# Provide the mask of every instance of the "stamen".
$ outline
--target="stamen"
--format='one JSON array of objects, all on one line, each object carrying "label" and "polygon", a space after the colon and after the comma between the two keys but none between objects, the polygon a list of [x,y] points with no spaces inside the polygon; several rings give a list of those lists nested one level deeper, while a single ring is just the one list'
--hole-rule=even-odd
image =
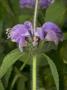
[{"label": "stamen", "polygon": [[6,29],[7,39],[11,38],[10,37],[10,32],[11,28],[8,28]]}]

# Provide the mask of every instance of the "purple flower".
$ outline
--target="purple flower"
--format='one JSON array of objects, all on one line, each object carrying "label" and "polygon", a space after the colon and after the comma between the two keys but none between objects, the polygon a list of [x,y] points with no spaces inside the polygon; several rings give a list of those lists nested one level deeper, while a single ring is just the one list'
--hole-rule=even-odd
[{"label": "purple flower", "polygon": [[60,28],[55,24],[51,22],[45,22],[47,23],[43,24],[42,29],[46,35],[45,38],[45,40],[50,41],[52,41],[57,45],[59,41],[63,41],[63,34]]},{"label": "purple flower", "polygon": [[40,40],[51,41],[55,43],[55,45],[58,45],[59,41],[63,41],[63,34],[60,28],[55,24],[51,22],[45,22],[47,23],[43,24],[43,26],[36,29],[36,31],[34,35],[40,39]]},{"label": "purple flower", "polygon": [[[23,8],[31,8],[32,6],[32,9],[35,5],[35,0],[20,0],[19,3],[20,3],[20,7]],[[48,8],[53,2],[54,4],[54,0],[39,0],[39,7],[42,8]]]},{"label": "purple flower", "polygon": [[[59,27],[55,24],[51,22],[46,22],[45,25],[44,23],[42,27],[37,27],[36,30],[33,30],[33,27],[31,22],[28,21],[24,22],[24,24],[18,24],[14,26],[13,25],[13,29],[12,27],[9,32],[9,29],[7,33],[8,34],[8,38],[12,39],[10,40],[17,43],[19,47],[20,51],[23,51],[23,47],[27,46],[27,43],[30,43],[27,41],[32,40],[32,42],[31,42],[33,45],[34,46],[38,45],[39,41],[43,40],[46,41],[51,41],[55,43],[57,46],[59,42],[59,41],[63,41],[63,34]],[[36,32],[33,32],[34,31]]]},{"label": "purple flower", "polygon": [[34,7],[35,3],[34,0],[20,0],[19,3],[20,3],[20,7],[23,8],[29,8]]},{"label": "purple flower", "polygon": [[30,37],[29,31],[28,30],[24,24],[18,24],[16,25],[12,28],[11,29],[9,35],[10,33],[9,39],[10,37],[11,41],[16,42],[18,45],[20,50],[22,51],[22,48],[27,44],[26,37]]},{"label": "purple flower", "polygon": [[40,0],[39,3],[40,7],[43,8],[48,8],[53,2],[54,4],[54,0]]}]

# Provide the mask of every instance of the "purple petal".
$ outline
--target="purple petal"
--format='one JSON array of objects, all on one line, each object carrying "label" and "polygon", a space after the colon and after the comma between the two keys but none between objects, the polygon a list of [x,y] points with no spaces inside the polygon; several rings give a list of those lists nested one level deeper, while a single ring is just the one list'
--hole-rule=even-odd
[{"label": "purple petal", "polygon": [[30,30],[32,29],[32,23],[30,21],[26,21],[25,23],[24,21],[24,25],[28,28],[26,29]]},{"label": "purple petal", "polygon": [[12,41],[18,42],[21,38],[26,37],[28,37],[30,35],[27,28],[22,24],[18,24],[16,25],[11,29],[10,33],[10,37]]},{"label": "purple petal", "polygon": [[[47,23],[43,24],[42,28],[45,33],[47,33],[47,36],[44,38],[47,38],[48,41],[54,41],[56,45],[59,41],[63,41],[63,34],[60,28],[55,24],[51,22],[45,22]],[[54,39],[53,40],[53,38],[54,38]]]},{"label": "purple petal", "polygon": [[47,22],[45,23],[44,23],[42,27],[44,29],[42,30],[48,31],[49,30],[53,30],[55,32],[61,32],[60,28],[55,24],[51,22]]},{"label": "purple petal", "polygon": [[25,21],[27,22],[24,22],[25,27],[29,30],[30,34],[34,35],[33,34],[33,30],[32,23],[29,21]]},{"label": "purple petal", "polygon": [[59,39],[56,35],[57,34],[53,31],[49,31],[45,37],[46,42],[47,41],[51,41],[55,43],[57,45],[58,45]]},{"label": "purple petal", "polygon": [[39,27],[36,29],[35,36],[36,36],[40,38],[42,41],[44,38],[44,33],[41,27]]},{"label": "purple petal", "polygon": [[19,49],[22,53],[23,52],[23,48],[25,43],[25,38],[24,37],[20,39],[18,43]]}]

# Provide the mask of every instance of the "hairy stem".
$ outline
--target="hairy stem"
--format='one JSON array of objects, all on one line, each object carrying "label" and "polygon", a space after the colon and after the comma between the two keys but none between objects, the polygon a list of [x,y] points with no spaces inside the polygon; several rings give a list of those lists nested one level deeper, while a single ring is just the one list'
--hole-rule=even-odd
[{"label": "hairy stem", "polygon": [[33,56],[33,61],[32,74],[32,90],[36,90],[37,87],[35,86],[37,86],[36,81],[36,73],[37,73],[36,69],[37,71],[36,66],[37,66],[36,63],[36,56]]}]

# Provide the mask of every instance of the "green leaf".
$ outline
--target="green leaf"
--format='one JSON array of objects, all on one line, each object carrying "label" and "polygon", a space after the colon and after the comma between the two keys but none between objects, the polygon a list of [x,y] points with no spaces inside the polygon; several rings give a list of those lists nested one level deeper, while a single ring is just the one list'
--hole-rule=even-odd
[{"label": "green leaf", "polygon": [[5,90],[3,85],[0,79],[0,90]]},{"label": "green leaf", "polygon": [[62,25],[64,21],[65,13],[66,10],[64,5],[63,0],[55,0],[54,4],[53,4],[47,9],[46,14],[45,21],[51,21],[56,23],[60,25]]},{"label": "green leaf", "polygon": [[47,61],[49,65],[54,79],[56,86],[57,90],[59,90],[59,77],[56,66],[54,63],[47,55],[43,54],[43,55]]},{"label": "green leaf", "polygon": [[27,54],[26,52],[24,56],[20,58],[20,61],[24,63],[21,67],[20,70],[24,70],[23,69],[26,64],[29,65],[33,64],[32,63],[32,61],[30,57],[30,53],[28,52]]},{"label": "green leaf", "polygon": [[[39,66],[44,66],[45,65],[46,67],[47,63],[48,62],[45,62],[43,57],[41,55],[42,52],[46,53],[47,52],[54,49],[55,51],[57,47],[51,42],[47,43],[49,42],[41,42],[38,48],[35,49],[36,54],[40,56],[36,57],[38,58],[37,63]],[[20,58],[20,61],[25,63],[25,66],[27,64],[28,65],[32,65],[32,60],[28,51],[26,54],[25,52],[25,55]],[[41,62],[41,60],[42,60],[42,61]],[[23,69],[23,66],[22,67]]]},{"label": "green leaf", "polygon": [[0,68],[0,79],[4,76],[10,67],[21,57],[24,53],[22,53],[17,49],[14,50],[9,53],[8,52],[8,56],[7,54],[4,59]]},{"label": "green leaf", "polygon": [[[26,66],[24,65],[32,65],[32,61],[31,56],[27,53],[22,57],[21,56],[20,61],[24,63],[21,67],[20,70],[24,70],[22,69]],[[48,65],[47,62],[45,62],[43,57],[39,54],[38,53],[39,57],[38,55],[37,60],[38,58],[37,63],[39,66],[43,66],[46,65],[44,66]],[[42,61],[41,62],[41,60],[42,60]]]}]

